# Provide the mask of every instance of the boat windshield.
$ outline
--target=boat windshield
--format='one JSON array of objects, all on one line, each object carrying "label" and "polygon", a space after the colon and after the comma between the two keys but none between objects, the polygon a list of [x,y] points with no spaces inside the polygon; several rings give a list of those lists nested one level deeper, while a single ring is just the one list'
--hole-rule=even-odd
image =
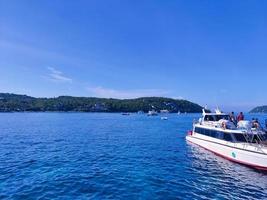
[{"label": "boat windshield", "polygon": [[229,115],[206,115],[204,119],[206,121],[218,121],[222,119],[226,120],[230,120],[230,119]]}]

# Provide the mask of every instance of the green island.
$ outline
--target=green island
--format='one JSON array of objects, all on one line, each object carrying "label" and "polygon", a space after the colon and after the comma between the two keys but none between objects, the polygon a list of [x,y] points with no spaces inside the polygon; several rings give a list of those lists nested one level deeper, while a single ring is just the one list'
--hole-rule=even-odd
[{"label": "green island", "polygon": [[251,113],[267,113],[267,105],[263,105],[265,106],[258,106],[254,108],[249,112]]},{"label": "green island", "polygon": [[21,95],[8,93],[0,93],[0,112],[45,112],[49,111],[66,112],[136,112],[140,111],[147,112],[150,110],[160,111],[161,110],[167,110],[172,113],[179,112],[198,113],[202,111],[202,107],[199,105],[186,100],[168,98],[160,97],[145,97],[133,99],[121,99],[105,98],[87,97],[83,97],[61,96],[53,98],[37,98],[25,95]]}]

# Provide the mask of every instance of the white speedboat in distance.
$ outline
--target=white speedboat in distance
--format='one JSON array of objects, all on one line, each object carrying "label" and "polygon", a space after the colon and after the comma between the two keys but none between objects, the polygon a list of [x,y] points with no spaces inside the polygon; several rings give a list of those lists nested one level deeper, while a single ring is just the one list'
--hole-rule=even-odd
[{"label": "white speedboat in distance", "polygon": [[161,117],[161,120],[168,120],[168,117],[164,116],[166,117],[162,116],[164,117]]},{"label": "white speedboat in distance", "polygon": [[[261,170],[267,170],[267,135],[266,130],[260,127],[252,128],[252,126],[248,126],[250,123],[247,121],[243,121],[239,122],[236,127],[230,120],[229,115],[222,113],[218,110],[214,113],[206,113],[203,108],[203,116],[199,120],[193,124],[193,130],[187,133],[186,140],[190,142],[198,145],[222,157],[232,161],[252,167]],[[247,126],[244,126],[245,123]]]},{"label": "white speedboat in distance", "polygon": [[149,111],[147,115],[150,116],[155,116],[159,114],[154,110],[150,110],[152,111]]},{"label": "white speedboat in distance", "polygon": [[164,110],[160,110],[160,113],[169,113],[169,110],[165,109]]}]

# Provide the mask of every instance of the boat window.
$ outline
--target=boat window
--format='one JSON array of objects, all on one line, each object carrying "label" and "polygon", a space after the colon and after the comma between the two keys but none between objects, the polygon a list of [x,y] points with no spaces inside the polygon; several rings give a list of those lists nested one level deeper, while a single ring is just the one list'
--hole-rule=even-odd
[{"label": "boat window", "polygon": [[204,121],[218,121],[222,119],[226,120],[230,120],[230,119],[229,115],[207,115],[204,117]]},{"label": "boat window", "polygon": [[216,131],[216,138],[219,139],[223,139],[223,137],[224,133],[220,131]]},{"label": "boat window", "polygon": [[195,128],[194,132],[199,133],[200,133],[200,128],[196,127]]},{"label": "boat window", "polygon": [[210,134],[210,130],[202,128],[200,128],[196,127],[195,129],[195,133],[196,132],[200,134],[209,136]]},{"label": "boat window", "polygon": [[218,132],[214,130],[210,130],[210,136],[214,138],[216,138],[217,133]]},{"label": "boat window", "polygon": [[222,132],[223,131],[219,131],[211,130],[210,135],[211,137],[219,139],[228,141],[232,141],[232,139],[231,134]]},{"label": "boat window", "polygon": [[223,140],[228,141],[232,141],[232,138],[230,133],[223,133]]},{"label": "boat window", "polygon": [[227,115],[216,115],[216,121],[218,121],[222,119],[227,120],[229,120],[229,116]]},{"label": "boat window", "polygon": [[246,139],[243,134],[238,133],[234,133],[236,134],[233,134],[234,138],[235,138],[236,142],[247,142]]},{"label": "boat window", "polygon": [[201,127],[200,132],[201,134],[206,135],[206,133],[205,129],[202,129]]},{"label": "boat window", "polygon": [[210,115],[206,115],[204,119],[206,121],[214,121],[214,116]]},{"label": "boat window", "polygon": [[[195,132],[200,134],[208,136],[219,139],[227,141],[231,141],[232,143],[233,139],[230,133],[227,133],[220,131],[213,130],[207,129],[196,127],[195,130]],[[236,141],[242,142],[241,141],[245,140],[245,138],[242,138],[242,137],[238,135]],[[241,133],[240,135],[242,135]]]},{"label": "boat window", "polygon": [[209,135],[207,129],[201,129],[200,132],[201,134],[205,135]]},{"label": "boat window", "polygon": [[211,130],[207,129],[204,129],[205,133],[205,135],[210,136],[210,134]]}]

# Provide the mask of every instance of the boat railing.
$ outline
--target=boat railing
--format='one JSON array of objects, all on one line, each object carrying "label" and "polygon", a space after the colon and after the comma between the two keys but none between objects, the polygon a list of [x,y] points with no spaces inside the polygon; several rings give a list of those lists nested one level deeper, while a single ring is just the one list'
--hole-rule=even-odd
[{"label": "boat railing", "polygon": [[267,142],[266,144],[266,140],[265,140],[263,135],[265,135],[260,133],[259,134],[258,130],[255,130],[247,129],[247,131],[245,131],[244,135],[246,140],[247,140],[248,143],[252,143],[254,144],[266,146]]},{"label": "boat railing", "polygon": [[249,134],[248,135],[248,131],[245,131],[244,133],[244,137],[247,143],[252,143],[251,140],[251,138]]}]

